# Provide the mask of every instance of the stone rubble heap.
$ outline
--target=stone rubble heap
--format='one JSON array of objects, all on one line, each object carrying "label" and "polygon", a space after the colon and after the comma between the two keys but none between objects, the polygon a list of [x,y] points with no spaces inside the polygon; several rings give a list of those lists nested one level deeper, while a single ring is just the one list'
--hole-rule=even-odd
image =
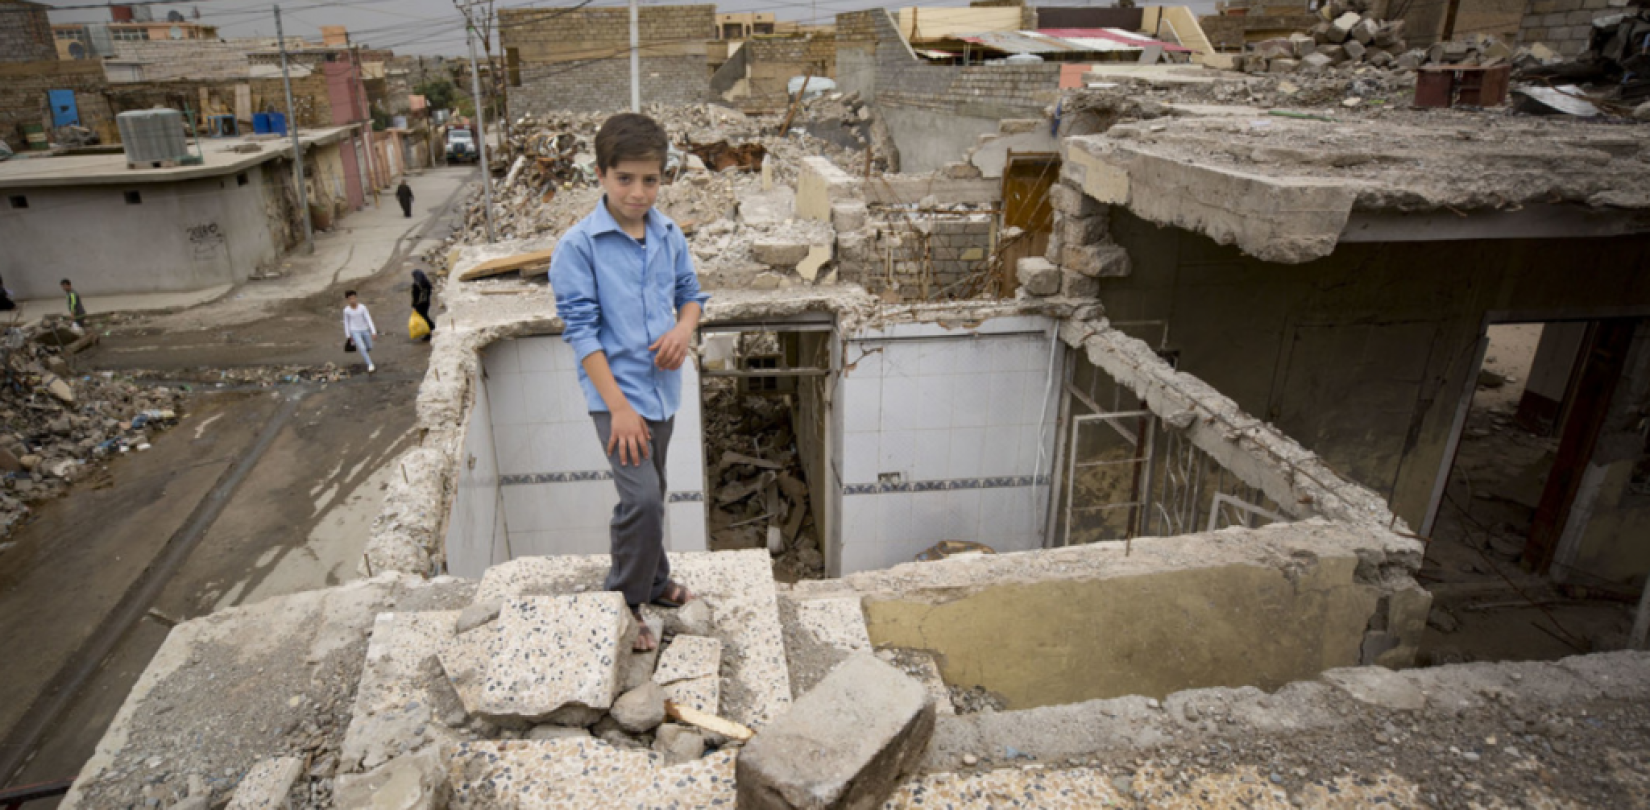
[{"label": "stone rubble heap", "polygon": [[1372,12],[1372,0],[1332,0],[1319,10],[1324,19],[1308,31],[1255,43],[1241,61],[1241,69],[1248,73],[1318,72],[1337,67],[1365,66],[1410,72],[1427,65],[1486,66],[1505,64],[1527,67],[1561,61],[1557,53],[1539,43],[1515,48],[1488,34],[1472,34],[1457,40],[1436,43],[1425,49],[1407,47],[1404,20],[1383,20]]},{"label": "stone rubble heap", "polygon": [[109,372],[80,375],[73,370],[71,348],[96,339],[76,332],[54,316],[36,326],[7,328],[0,341],[0,464],[4,483],[0,493],[0,538],[7,535],[31,514],[30,506],[63,494],[71,483],[93,477],[109,459],[130,451],[148,450],[152,436],[176,422],[186,393],[168,386],[144,386]]}]

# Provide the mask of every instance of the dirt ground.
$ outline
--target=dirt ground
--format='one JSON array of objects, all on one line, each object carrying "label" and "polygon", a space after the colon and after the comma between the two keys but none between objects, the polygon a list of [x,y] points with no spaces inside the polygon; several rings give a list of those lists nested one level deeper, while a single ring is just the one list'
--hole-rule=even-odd
[{"label": "dirt ground", "polygon": [[[371,207],[342,221],[343,231],[326,236],[314,257],[294,257],[285,289],[256,280],[214,302],[182,312],[95,317],[103,342],[78,360],[88,371],[142,372],[156,384],[188,384],[193,392],[178,425],[155,441],[151,451],[119,458],[102,475],[41,508],[0,556],[0,632],[17,655],[0,655],[0,765],[27,764],[0,772],[0,784],[16,785],[74,777],[172,624],[233,605],[352,580],[395,457],[412,443],[416,390],[427,360],[428,344],[409,341],[404,331],[414,249],[447,234],[475,176],[474,169],[433,169],[412,182],[419,193],[414,219]],[[358,355],[344,355],[339,315],[345,286],[358,290],[382,333],[372,353],[379,373],[367,376]],[[271,367],[323,368],[330,362],[348,373],[334,383],[288,380]],[[220,381],[224,369],[265,381],[264,386]]]},{"label": "dirt ground", "polygon": [[1558,437],[1535,436],[1512,420],[1541,334],[1541,324],[1493,326],[1483,368],[1506,381],[1503,385],[1477,388],[1420,579],[1436,600],[1421,654],[1423,664],[1492,660],[1551,660],[1578,653],[1622,649],[1632,622],[1634,605],[1594,590],[1582,591],[1556,587],[1546,579],[1526,573],[1518,563]]}]

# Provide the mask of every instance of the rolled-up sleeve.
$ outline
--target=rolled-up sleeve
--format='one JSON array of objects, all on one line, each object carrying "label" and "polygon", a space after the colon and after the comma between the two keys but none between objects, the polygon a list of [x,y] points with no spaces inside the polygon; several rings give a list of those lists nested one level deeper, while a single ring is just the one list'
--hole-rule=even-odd
[{"label": "rolled-up sleeve", "polygon": [[591,354],[604,350],[600,340],[601,314],[595,277],[595,269],[590,240],[582,233],[563,239],[554,252],[550,272],[552,286],[555,296],[558,315],[564,324],[563,339],[574,348],[579,363]]},{"label": "rolled-up sleeve", "polygon": [[678,230],[673,230],[671,235],[676,244],[676,265],[674,269],[675,285],[674,303],[678,312],[689,303],[698,303],[702,309],[711,297],[701,290],[693,264],[691,251],[684,235]]}]

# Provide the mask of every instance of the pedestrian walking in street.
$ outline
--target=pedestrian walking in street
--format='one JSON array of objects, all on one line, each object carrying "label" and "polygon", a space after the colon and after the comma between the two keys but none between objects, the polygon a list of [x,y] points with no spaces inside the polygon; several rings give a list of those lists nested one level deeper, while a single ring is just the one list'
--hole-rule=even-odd
[{"label": "pedestrian walking in street", "polygon": [[4,287],[3,280],[0,280],[0,311],[10,311],[14,310],[18,307],[13,299],[13,294],[9,289]]},{"label": "pedestrian walking in street", "polygon": [[433,295],[433,285],[424,272],[420,270],[413,270],[412,307],[418,315],[422,317],[429,326],[429,332],[421,340],[428,342],[433,336],[434,328],[434,321],[429,312]]},{"label": "pedestrian walking in street", "polygon": [[608,118],[595,137],[597,174],[605,194],[593,211],[564,234],[555,251],[550,271],[558,313],[566,325],[562,336],[579,357],[579,380],[600,441],[604,447],[619,496],[610,524],[611,563],[604,588],[621,592],[641,627],[634,648],[641,651],[656,649],[659,641],[641,619],[640,606],[644,603],[676,608],[696,597],[689,589],[672,579],[663,544],[666,492],[666,454],[681,395],[681,369],[708,296],[701,292],[686,239],[677,224],[654,208],[670,143],[662,126],[642,114],[625,113]]},{"label": "pedestrian walking in street", "polygon": [[343,324],[347,340],[353,340],[356,349],[366,362],[368,374],[375,372],[375,366],[370,356],[372,345],[372,338],[377,332],[368,309],[359,302],[356,291],[349,290],[345,292],[346,305],[343,312]]},{"label": "pedestrian walking in street", "polygon": [[76,326],[84,327],[84,320],[87,314],[80,295],[73,288],[71,281],[67,279],[62,279],[60,285],[66,295],[68,309]]},{"label": "pedestrian walking in street", "polygon": [[405,218],[411,218],[412,205],[414,197],[413,192],[404,178],[397,189],[395,194],[400,206],[404,213]]}]

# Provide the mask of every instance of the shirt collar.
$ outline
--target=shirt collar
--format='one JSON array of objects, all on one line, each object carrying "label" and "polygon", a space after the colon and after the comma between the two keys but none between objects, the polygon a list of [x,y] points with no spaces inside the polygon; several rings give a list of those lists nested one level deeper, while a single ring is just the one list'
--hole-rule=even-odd
[{"label": "shirt collar", "polygon": [[[593,214],[592,227],[592,235],[599,235],[610,231],[623,233],[623,229],[612,215],[603,194]],[[644,227],[647,233],[668,233],[673,224],[667,220],[652,207],[644,216]]]}]

